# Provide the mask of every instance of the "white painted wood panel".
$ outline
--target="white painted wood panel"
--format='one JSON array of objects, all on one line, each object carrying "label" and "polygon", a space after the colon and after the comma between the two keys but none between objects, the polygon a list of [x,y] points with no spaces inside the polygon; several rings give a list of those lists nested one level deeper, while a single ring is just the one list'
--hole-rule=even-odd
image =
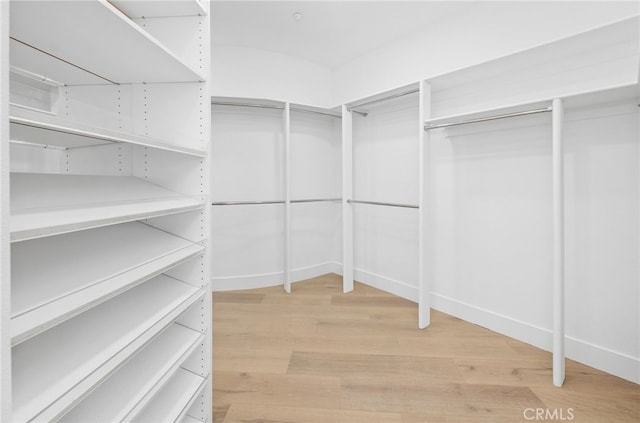
[{"label": "white painted wood panel", "polygon": [[161,334],[150,343],[123,366],[111,377],[91,393],[59,421],[65,423],[84,423],[92,421],[109,422],[129,422],[138,414],[173,375],[187,356],[203,338],[200,333],[177,324],[172,324]]},{"label": "white painted wood panel", "polygon": [[132,422],[141,423],[174,422],[180,421],[186,414],[190,405],[191,405],[197,396],[198,392],[204,387],[205,381],[204,379],[186,370],[180,369],[142,413]]},{"label": "white painted wood panel", "polygon": [[118,294],[202,252],[203,247],[138,222],[133,222],[15,243],[12,249],[12,336],[14,345]]},{"label": "white painted wood panel", "polygon": [[11,176],[12,197],[11,201],[12,219],[11,223],[12,237],[14,241],[117,223],[202,208],[202,200],[184,196],[134,177],[27,174],[16,173]]},{"label": "white painted wood panel", "polygon": [[207,13],[203,5],[201,0],[142,0],[112,0],[111,3],[131,18],[171,17],[188,16],[204,15]]},{"label": "white painted wood panel", "polygon": [[207,154],[202,149],[190,148],[185,146],[173,145],[163,140],[124,132],[119,132],[101,127],[97,127],[75,121],[68,120],[54,116],[14,107],[10,118],[11,124],[11,135],[12,139],[47,145],[71,148],[85,147],[107,143],[125,143],[145,146],[203,157]]},{"label": "white painted wood panel", "polygon": [[[124,82],[137,83],[203,81],[207,79],[204,74],[183,64],[174,54],[152,37],[147,34],[112,5],[105,0],[80,2],[69,1],[55,2],[16,2],[11,9],[12,26],[10,36],[22,42],[28,44],[100,76],[105,82],[120,83]],[[80,83],[68,76],[60,82],[72,85]],[[39,74],[47,74],[46,70],[42,70]]]},{"label": "white painted wood panel", "polygon": [[90,389],[101,381],[156,335],[201,295],[201,291],[185,283],[163,276],[159,276],[128,291],[126,295],[121,295],[92,309],[25,342],[13,347],[12,368],[13,372],[14,420],[21,421],[36,418],[47,420],[54,419],[71,407]]}]

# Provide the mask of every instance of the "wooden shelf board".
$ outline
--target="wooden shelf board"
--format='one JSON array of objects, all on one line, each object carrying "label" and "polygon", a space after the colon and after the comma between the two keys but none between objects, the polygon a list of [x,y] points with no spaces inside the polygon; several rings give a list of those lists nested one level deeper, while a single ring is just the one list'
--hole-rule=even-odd
[{"label": "wooden shelf board", "polygon": [[174,323],[103,383],[61,419],[60,423],[83,423],[91,421],[110,422],[117,422],[128,421],[135,416],[136,412],[142,409],[175,373],[186,359],[204,339],[203,335],[196,331]]},{"label": "wooden shelf board", "polygon": [[12,348],[13,400],[13,416],[16,421],[29,421],[36,418],[40,421],[50,421],[58,418],[72,407],[157,335],[200,297],[205,293],[201,290],[177,280],[161,275],[87,311],[81,315],[67,321],[31,339]]},{"label": "wooden shelf board", "polygon": [[[206,157],[206,151],[173,145],[162,140],[135,134],[118,132],[66,120],[54,116],[36,112],[17,107],[12,107],[10,116],[11,128],[11,138],[16,140],[45,145],[54,145],[70,149],[75,148],[87,147],[109,143],[126,143],[154,148],[200,157]],[[42,136],[42,131],[48,131],[47,136]]]},{"label": "wooden shelf board", "polygon": [[187,260],[203,251],[204,247],[137,222],[116,225],[16,243],[12,246],[12,343],[15,345],[92,307]]},{"label": "wooden shelf board", "polygon": [[184,417],[190,406],[195,400],[205,384],[205,379],[193,373],[180,368],[167,384],[139,415],[132,422],[141,423],[174,422],[181,421]]},{"label": "wooden shelf board", "polygon": [[[23,43],[36,48],[48,55],[58,58],[103,79],[105,83],[144,83],[205,81],[207,76],[183,63],[179,58],[132,21],[124,14],[106,0],[89,1],[39,2],[24,1],[12,3],[11,14],[11,37]],[[60,82],[70,85],[80,84],[85,82],[73,80],[71,74]],[[49,75],[47,69],[27,69],[42,75]]]},{"label": "wooden shelf board", "polygon": [[11,241],[18,241],[98,227],[187,211],[204,208],[203,200],[181,195],[135,177],[127,176],[108,176],[11,173]]},{"label": "wooden shelf board", "polygon": [[205,16],[206,12],[199,0],[176,1],[158,0],[148,0],[144,1],[136,0],[111,0],[109,1],[130,18],[174,17],[185,16]]}]

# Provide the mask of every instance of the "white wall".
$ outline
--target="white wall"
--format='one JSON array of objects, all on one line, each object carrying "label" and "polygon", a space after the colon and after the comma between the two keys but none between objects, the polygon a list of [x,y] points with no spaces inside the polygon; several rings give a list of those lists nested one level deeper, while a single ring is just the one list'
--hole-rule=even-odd
[{"label": "white wall", "polygon": [[[359,200],[418,205],[418,154],[419,148],[416,124],[419,117],[418,93],[381,103],[367,108],[367,118],[353,113],[353,198]],[[418,210],[409,208],[385,207],[353,203],[354,241],[354,261],[355,279],[411,299],[417,299],[418,275]]]},{"label": "white wall", "polygon": [[223,97],[260,98],[323,107],[328,107],[333,103],[332,90],[333,75],[330,69],[314,63],[279,53],[242,47],[214,45],[212,49],[212,62],[211,95]]},{"label": "white wall", "polygon": [[424,79],[498,58],[579,33],[632,16],[640,15],[640,5],[636,2],[492,2],[482,1],[470,6],[463,12],[440,23],[381,47],[336,69],[335,74],[333,104],[342,104]]},{"label": "white wall", "polygon": [[[284,131],[283,110],[214,105],[212,131],[212,201],[271,201],[284,199]],[[213,291],[269,286],[282,284],[284,268],[284,204],[267,204],[263,205],[245,205],[213,206],[212,241]],[[290,126],[291,200],[340,198],[341,180],[340,119],[291,110]],[[291,278],[294,282],[338,270],[339,244],[341,240],[341,203],[323,202],[291,204]]]},{"label": "white wall", "polygon": [[[341,198],[341,119],[337,118],[297,111],[291,111],[290,140],[290,155],[291,171],[291,200]],[[299,203],[291,205],[291,260],[292,280],[297,281],[331,272],[335,272],[339,269],[341,237],[341,202],[322,202],[320,203]]]}]

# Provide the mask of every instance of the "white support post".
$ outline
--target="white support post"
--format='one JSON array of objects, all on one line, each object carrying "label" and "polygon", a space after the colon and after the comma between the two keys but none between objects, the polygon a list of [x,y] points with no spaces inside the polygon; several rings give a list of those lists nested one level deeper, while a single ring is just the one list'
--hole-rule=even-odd
[{"label": "white support post", "polygon": [[287,293],[291,293],[291,276],[290,272],[291,262],[291,222],[290,169],[290,105],[287,101],[283,110],[284,128],[284,162],[283,181],[284,185],[283,189],[284,193],[284,278],[284,289]]},{"label": "white support post", "polygon": [[11,421],[12,405],[11,348],[10,314],[11,304],[10,240],[9,217],[10,204],[9,191],[9,68],[9,13],[10,5],[8,1],[0,1],[0,421],[5,422]]},{"label": "white support post", "polygon": [[352,137],[352,114],[344,104],[342,107],[342,165],[343,229],[343,289],[344,293],[351,292],[354,288],[353,249],[353,214],[352,205],[347,201],[352,199],[353,189],[353,160]]},{"label": "white support post", "polygon": [[565,377],[565,342],[564,307],[564,191],[563,144],[563,136],[564,115],[562,99],[554,99],[552,105],[552,140],[553,196],[553,360],[553,384],[558,387],[562,387]]},{"label": "white support post", "polygon": [[419,265],[418,278],[419,286],[418,309],[418,325],[421,330],[430,325],[430,294],[429,271],[430,248],[429,201],[431,180],[430,145],[430,134],[424,130],[424,121],[431,117],[431,85],[421,80],[419,86],[420,99],[419,108],[419,120],[418,124],[419,138],[418,142],[419,160],[419,235],[418,260]]}]

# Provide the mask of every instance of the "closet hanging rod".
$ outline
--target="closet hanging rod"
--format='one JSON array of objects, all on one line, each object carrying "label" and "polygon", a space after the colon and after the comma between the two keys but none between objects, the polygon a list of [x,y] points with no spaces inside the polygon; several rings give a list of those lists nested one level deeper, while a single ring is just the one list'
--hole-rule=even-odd
[{"label": "closet hanging rod", "polygon": [[275,204],[283,204],[286,202],[283,200],[278,200],[274,201],[239,201],[217,202],[212,202],[211,205],[214,206],[241,205],[252,205]]},{"label": "closet hanging rod", "polygon": [[294,203],[304,203],[325,202],[341,202],[343,198],[325,198],[323,199],[306,199],[292,200],[289,202]]},{"label": "closet hanging rod", "polygon": [[214,105],[229,106],[246,107],[259,108],[280,109],[280,110],[284,109],[284,106],[272,105],[265,104],[247,103],[241,103],[225,102],[213,101],[212,104]]},{"label": "closet hanging rod", "polygon": [[[229,106],[244,107],[265,108],[282,110],[286,108],[283,106],[262,104],[250,103],[243,103],[225,102],[213,101],[212,104],[214,105]],[[290,110],[317,114],[329,116],[337,118],[343,117],[332,113],[294,107],[290,107]]]},{"label": "closet hanging rod", "polygon": [[342,118],[342,116],[340,115],[335,114],[327,112],[313,110],[295,107],[290,107],[290,110],[308,113],[312,113],[329,116],[337,118]]},{"label": "closet hanging rod", "polygon": [[488,121],[533,114],[543,113],[552,111],[552,107],[547,107],[545,108],[535,109],[524,111],[504,114],[496,115],[480,118],[448,123],[437,124],[431,125],[426,123],[423,130],[428,131],[434,129],[467,124]]},{"label": "closet hanging rod", "polygon": [[347,200],[348,203],[353,204],[353,203],[360,204],[376,205],[383,206],[406,208],[418,209],[420,207],[417,205],[406,204],[398,203],[378,202],[374,201],[354,200]]},{"label": "closet hanging rod", "polygon": [[350,111],[362,114],[364,112],[360,112],[352,109],[380,102],[396,98],[415,93],[419,92],[418,88],[411,90],[391,95],[373,100],[367,102],[354,105],[347,108],[348,111]]}]

